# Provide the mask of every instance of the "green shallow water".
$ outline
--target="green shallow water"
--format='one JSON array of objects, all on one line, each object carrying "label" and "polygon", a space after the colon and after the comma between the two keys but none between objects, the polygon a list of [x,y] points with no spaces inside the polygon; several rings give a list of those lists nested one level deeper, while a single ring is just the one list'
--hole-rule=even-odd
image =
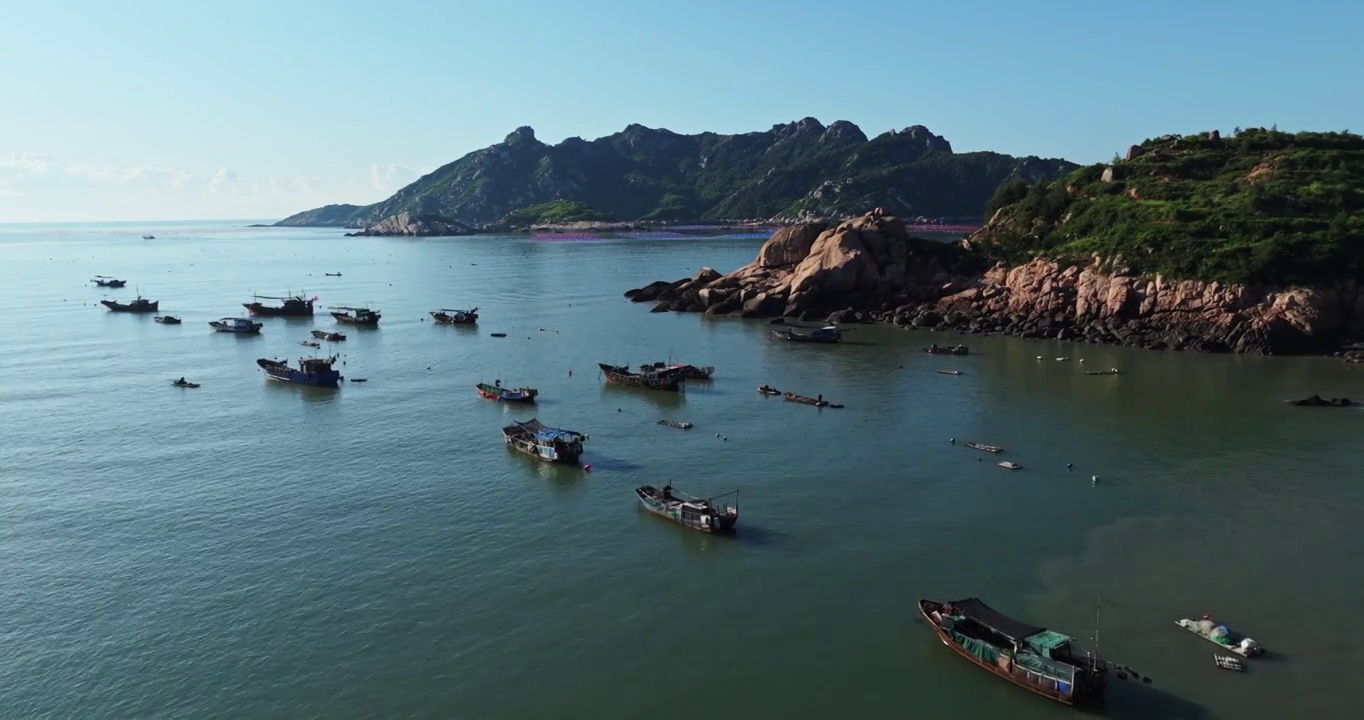
[{"label": "green shallow water", "polygon": [[[1364,396],[1364,376],[1333,360],[1183,355],[1003,338],[970,338],[970,358],[927,357],[920,346],[956,337],[863,326],[838,348],[772,343],[764,323],[649,312],[620,298],[624,290],[712,265],[727,271],[751,259],[760,241],[537,243],[526,238],[348,239],[331,230],[85,226],[72,228],[0,228],[0,275],[8,300],[0,396],[0,608],[0,718],[577,718],[689,718],[706,708],[744,717],[1061,717],[1072,713],[986,675],[946,651],[915,618],[915,599],[980,596],[1006,613],[1088,639],[1101,599],[1100,649],[1155,679],[1150,687],[1112,681],[1106,705],[1089,715],[1168,718],[1342,717],[1361,706],[1353,666],[1364,582],[1358,575],[1362,412],[1288,407],[1281,400],[1306,394]],[[256,357],[299,357],[308,331],[334,322],[268,319],[259,338],[212,334],[207,321],[242,313],[241,301],[290,289],[384,311],[378,330],[345,329],[343,374],[370,380],[332,393],[264,382]],[[716,539],[668,524],[637,509],[632,488],[666,479],[695,494],[741,488],[740,536]],[[502,446],[499,426],[531,417],[591,434],[583,470],[539,464]],[[596,362],[633,363],[671,358],[717,367],[716,379],[677,396],[604,386]],[[1174,628],[1174,619],[1209,612],[1273,650],[1241,676],[1214,668],[1211,645]],[[130,279],[113,297],[146,295],[185,320],[178,328],[102,310],[94,273]],[[479,400],[472,385],[494,379],[539,387],[543,401],[528,409]],[[822,411],[756,395],[759,383],[844,402],[846,409]],[[478,330],[432,326],[427,309],[479,305]],[[1009,448],[983,460],[959,443],[972,438]],[[664,417],[696,423],[689,432],[656,425]],[[196,391],[169,387],[181,374],[204,385]],[[1083,376],[1082,371],[1118,366],[1118,377]],[[992,464],[1007,457],[1025,466],[1013,474]]]}]

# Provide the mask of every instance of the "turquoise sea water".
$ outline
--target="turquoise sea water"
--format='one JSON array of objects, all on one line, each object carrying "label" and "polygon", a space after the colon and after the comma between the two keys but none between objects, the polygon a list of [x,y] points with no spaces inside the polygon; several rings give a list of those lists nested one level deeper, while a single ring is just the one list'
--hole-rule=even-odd
[{"label": "turquoise sea water", "polygon": [[[948,652],[915,617],[915,599],[980,596],[1004,612],[1090,640],[1101,603],[1100,650],[1154,678],[1150,687],[1113,681],[1098,717],[1346,717],[1362,707],[1352,668],[1360,626],[1361,411],[1286,407],[1282,400],[1311,393],[1364,397],[1364,376],[1337,361],[1174,354],[973,336],[970,358],[927,357],[918,348],[957,337],[861,326],[838,348],[770,343],[764,323],[657,313],[621,299],[624,290],[712,265],[727,272],[753,258],[759,240],[535,242],[525,237],[422,239],[343,238],[340,231],[179,224],[0,227],[0,280],[9,300],[0,365],[0,648],[0,718],[683,718],[711,710],[746,717],[1063,717],[1071,712],[986,675]],[[300,356],[309,329],[335,327],[325,312],[308,322],[268,318],[259,338],[213,334],[206,322],[242,313],[241,302],[290,290],[320,296],[322,305],[370,305],[385,315],[378,330],[344,329],[343,374],[369,380],[327,392],[265,382],[255,359]],[[740,488],[740,535],[719,539],[670,525],[637,509],[633,487],[668,480],[696,495]],[[590,470],[542,465],[503,447],[499,427],[529,417],[587,432]],[[716,378],[676,396],[604,386],[595,365],[672,359],[717,367]],[[1211,645],[1173,627],[1175,618],[1206,613],[1220,617],[1273,651],[1240,675],[1216,669]],[[472,385],[496,378],[541,389],[538,407],[510,407],[478,399]],[[103,310],[97,300],[143,294],[185,320],[179,327]],[[756,395],[759,383],[844,402],[846,409],[821,411]],[[478,329],[432,326],[427,309],[479,305]],[[1005,456],[980,459],[960,442],[973,439],[1007,447]],[[104,291],[87,283],[95,273],[128,278],[127,289]],[[662,417],[695,422],[691,432],[657,426]],[[1082,369],[1112,367],[1122,376],[1086,377]],[[203,384],[197,391],[169,386],[180,375]],[[1025,466],[1013,474],[993,464],[1004,457]]]}]

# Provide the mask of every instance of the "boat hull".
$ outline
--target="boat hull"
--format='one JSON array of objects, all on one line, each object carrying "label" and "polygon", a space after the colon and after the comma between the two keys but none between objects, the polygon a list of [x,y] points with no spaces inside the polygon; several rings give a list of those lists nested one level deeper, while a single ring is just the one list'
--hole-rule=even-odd
[{"label": "boat hull", "polygon": [[625,371],[620,368],[599,362],[599,367],[608,383],[632,387],[671,392],[678,392],[682,390],[684,379],[680,373],[669,371],[644,375]]},{"label": "boat hull", "polygon": [[[1077,684],[1073,694],[1067,694],[1034,685],[995,665],[988,663],[972,654],[955,641],[950,634],[933,619],[931,612],[942,604],[932,601],[921,599],[919,605],[921,615],[925,621],[933,630],[940,641],[951,650],[974,665],[1029,691],[1060,703],[1073,706],[1084,702],[1089,696],[1082,691],[1082,687]],[[1100,687],[1099,694],[1103,693]]]},{"label": "boat hull", "polygon": [[254,323],[248,326],[238,326],[217,322],[209,322],[210,326],[217,332],[232,334],[241,334],[245,335],[260,334],[262,326],[260,323]]},{"label": "boat hull", "polygon": [[102,300],[101,304],[105,305],[109,310],[115,312],[144,313],[157,312],[160,301],[149,302],[141,304],[125,304],[107,300]]},{"label": "boat hull", "polygon": [[434,311],[429,313],[435,323],[439,324],[454,325],[477,325],[478,317],[477,313],[453,314],[436,312]]},{"label": "boat hull", "polygon": [[483,398],[502,402],[528,404],[535,403],[538,392],[528,388],[515,389],[505,388],[499,388],[495,386],[477,385],[475,388],[477,393]]},{"label": "boat hull", "polygon": [[774,331],[769,332],[772,339],[789,342],[819,344],[836,344],[841,342],[841,336],[822,336],[801,334],[790,331]]},{"label": "boat hull", "polygon": [[361,326],[378,326],[381,317],[377,315],[358,317],[344,313],[333,312],[332,315],[337,322],[350,325]]},{"label": "boat hull", "polygon": [[253,316],[273,317],[312,317],[315,313],[311,304],[306,304],[302,307],[289,307],[269,306],[256,302],[251,303],[244,303],[243,307]]},{"label": "boat hull", "polygon": [[257,360],[258,364],[266,373],[267,379],[273,381],[331,389],[337,389],[342,378],[339,371],[332,370],[327,372],[306,373],[282,364],[278,364],[265,360]]},{"label": "boat hull", "polygon": [[677,506],[663,502],[647,492],[645,488],[637,488],[636,494],[641,506],[647,511],[671,522],[697,531],[712,534],[728,535],[736,533],[737,516],[731,516],[718,513],[710,516],[711,522],[703,523],[698,520],[687,519]]}]

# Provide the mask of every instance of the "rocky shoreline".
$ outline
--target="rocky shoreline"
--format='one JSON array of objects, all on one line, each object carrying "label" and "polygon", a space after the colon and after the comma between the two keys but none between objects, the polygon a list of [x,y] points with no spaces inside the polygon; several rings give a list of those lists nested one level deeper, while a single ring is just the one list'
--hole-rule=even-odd
[{"label": "rocky shoreline", "polygon": [[657,282],[624,293],[633,302],[655,302],[654,311],[698,312],[752,318],[777,317],[838,323],[880,322],[915,328],[1057,339],[1158,349],[1259,354],[1335,354],[1353,358],[1343,345],[1364,335],[1364,293],[1355,282],[1321,288],[1273,288],[1133,276],[1119,263],[1096,258],[1088,266],[1066,265],[1040,258],[1014,267],[992,262],[967,241],[948,244],[910,237],[900,219],[875,212],[834,225],[814,223],[782,227],[764,244],[755,261],[727,275],[706,267],[692,278]]}]

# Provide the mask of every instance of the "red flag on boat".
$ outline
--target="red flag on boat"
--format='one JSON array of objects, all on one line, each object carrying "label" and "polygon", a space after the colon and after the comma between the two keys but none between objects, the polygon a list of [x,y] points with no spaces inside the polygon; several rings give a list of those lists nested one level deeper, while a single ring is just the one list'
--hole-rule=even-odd
[{"label": "red flag on boat", "polygon": [[317,302],[319,298],[317,297],[319,296],[314,296],[311,300],[311,302]]}]

